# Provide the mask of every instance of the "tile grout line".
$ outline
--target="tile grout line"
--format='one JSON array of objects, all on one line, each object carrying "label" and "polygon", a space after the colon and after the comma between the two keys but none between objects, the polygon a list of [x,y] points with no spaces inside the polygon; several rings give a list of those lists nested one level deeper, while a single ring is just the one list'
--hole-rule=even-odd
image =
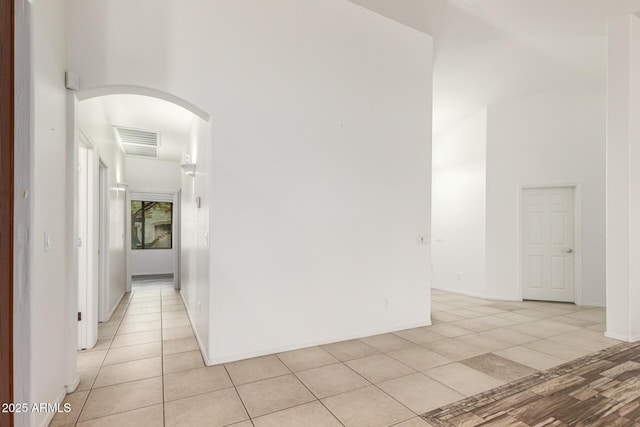
[{"label": "tile grout line", "polygon": [[238,398],[243,406],[244,409],[246,413],[249,418],[248,418],[252,425],[255,426],[254,421],[253,423],[253,418],[249,412],[244,401],[240,395],[237,389],[237,387],[228,371],[226,364],[222,364],[221,366],[223,367],[231,383]]},{"label": "tile grout line", "polygon": [[[276,353],[275,355],[276,357],[290,372],[311,394],[311,395],[315,397],[317,402],[318,402],[337,420],[339,424],[345,427],[341,420],[326,406],[322,400],[311,391],[307,386],[289,367]],[[339,363],[343,363],[340,360]],[[329,364],[324,366],[330,366]],[[316,369],[315,367],[311,369]],[[303,370],[299,372],[304,372]],[[312,402],[307,402],[307,404]],[[304,405],[302,404],[297,406]],[[286,408],[289,409],[291,408]]]},{"label": "tile grout line", "polygon": [[[126,302],[126,307],[123,313],[122,317],[119,322],[115,332],[111,339],[111,342],[107,350],[107,356],[109,351],[113,349],[124,348],[128,347],[128,346],[116,347],[112,347],[113,340],[114,340],[120,327],[122,324],[124,319],[127,314],[131,301],[134,299],[135,291],[130,292],[129,297]],[[156,405],[148,405],[137,408],[105,415],[91,419],[99,419],[120,414],[123,414],[137,410],[151,407]],[[90,390],[90,392],[94,390],[111,386],[139,381],[147,379],[148,378],[144,378],[144,379],[128,381],[123,382],[102,387],[94,387],[95,379]],[[102,364],[98,370],[100,371],[104,365],[104,360],[106,360],[106,354]],[[163,403],[163,424],[164,422],[164,401]],[[108,366],[113,366],[118,364],[113,364],[111,365],[105,365]],[[161,337],[162,335],[162,328],[161,330]],[[162,341],[161,343],[161,350],[162,348]],[[135,345],[137,344],[133,344],[129,346]],[[127,363],[126,361],[121,363]],[[126,334],[120,334],[123,335],[128,335]],[[158,378],[156,377],[150,377],[153,378]],[[162,302],[162,299],[159,300]],[[160,296],[161,299],[161,293]],[[162,321],[162,315],[161,318]],[[97,380],[97,374],[96,377]]]},{"label": "tile grout line", "polygon": [[[94,379],[94,382],[88,392],[94,391],[94,387],[95,381],[101,370],[104,366],[104,361],[105,361],[109,351],[112,349],[113,341],[118,331],[122,325],[125,315],[130,307],[130,305],[133,301],[132,297],[127,300],[127,307],[122,317],[118,323],[116,330],[107,349],[107,353],[102,361],[102,363],[98,368],[98,373]],[[161,335],[161,355],[162,359],[163,393],[163,417],[165,413],[164,411],[165,407],[164,396],[165,391],[164,388],[164,354],[163,350],[164,338],[164,320],[162,315],[163,311],[163,305],[162,290],[160,290],[160,299],[161,309],[160,313]],[[565,313],[556,313],[551,316],[547,317],[540,317],[532,318],[532,320],[526,322],[522,322],[519,324],[524,324],[542,321],[553,321],[557,317],[564,317],[569,316],[574,313],[579,313],[580,311]],[[279,375],[281,376],[293,374],[303,385],[316,399],[314,400],[319,401],[335,418],[335,416],[324,404],[321,399],[320,399],[308,389],[304,383],[302,383],[295,373],[292,372],[286,364],[284,364],[290,374]],[[485,332],[503,329],[508,330],[512,327],[518,325],[518,322],[512,325],[493,328],[485,331],[470,331],[469,335],[476,335]],[[482,313],[482,316],[475,317],[472,319],[462,319],[459,321],[465,320],[469,320],[486,318],[490,318],[498,315],[508,313],[507,312],[503,313],[491,314]],[[246,406],[244,406],[244,402],[240,396],[238,392],[237,386],[232,382],[233,386],[245,409],[245,410],[249,416],[249,421],[253,424],[253,420],[246,409]],[[561,335],[563,333],[559,333],[551,336],[543,337],[532,336],[532,338],[536,338],[532,342],[541,340],[548,339],[557,335]],[[435,351],[425,345],[408,340],[417,347],[423,348],[429,351]],[[377,385],[368,381],[365,377],[365,379],[369,385],[373,385],[393,400],[398,401],[392,396],[388,395],[385,391],[380,389]],[[299,405],[296,405],[266,414],[261,415],[259,416],[263,416],[278,412],[306,404],[311,402],[307,402]],[[420,373],[433,380],[439,383],[437,379],[431,377],[423,371],[417,370],[418,371],[404,376],[412,375],[416,373]],[[399,363],[405,365],[401,360],[396,359],[388,354],[390,352],[384,352],[378,351],[378,354],[386,355],[397,361]],[[355,370],[349,366],[346,361],[340,361],[335,362],[345,365],[349,370]],[[586,326],[581,326],[571,325],[577,327],[576,331],[577,330],[586,330],[589,328]],[[438,341],[444,341],[452,339],[458,337],[452,337],[444,336],[442,340],[435,340]],[[445,324],[455,325],[456,320],[448,322],[438,322],[447,325]],[[495,350],[489,351],[483,354],[495,354],[494,352],[500,350]],[[225,371],[230,378],[230,376],[225,364],[221,364],[225,367]],[[509,313],[519,314],[517,312],[521,310],[513,310]],[[407,339],[392,332],[391,333],[398,337],[402,339]],[[451,363],[461,362],[463,360],[453,360]],[[348,391],[336,394],[335,396],[350,392]],[[255,382],[262,381],[264,380],[256,380],[246,384],[249,384]],[[282,361],[277,354],[274,354],[278,360]],[[518,344],[524,347],[527,343]],[[516,344],[511,344],[510,347],[518,346]],[[446,387],[450,389],[450,387],[445,384],[442,384]],[[362,341],[365,345],[369,346],[366,342]],[[358,372],[354,372],[359,376],[361,376]],[[429,326],[424,328],[428,330]],[[439,354],[436,350],[435,354]],[[404,406],[401,402],[397,402]],[[413,413],[415,412],[408,409]],[[389,379],[393,381],[393,378]],[[183,306],[185,304],[180,304]],[[193,328],[193,325],[190,326]],[[399,378],[404,377],[400,376]],[[164,417],[163,422],[165,421]],[[276,376],[275,378],[280,376]]]},{"label": "tile grout line", "polygon": [[[87,394],[86,398],[85,398],[77,418],[73,425],[75,426],[79,422],[87,402],[95,387],[94,387],[98,377],[99,376],[110,349],[116,336],[121,324],[128,309],[132,296],[131,294],[129,299],[127,299],[125,308],[122,314],[122,316],[118,322],[116,329],[111,339],[108,347],[105,352],[105,356],[99,366],[95,377],[92,382]],[[99,331],[98,336],[99,338]]]},{"label": "tile grout line", "polygon": [[164,359],[164,335],[163,320],[164,322],[163,313],[163,300],[162,289],[160,289],[160,326],[161,335],[160,346],[161,365],[162,385],[162,401],[163,427],[167,426],[166,425],[166,417],[165,394],[166,390],[165,389]]}]

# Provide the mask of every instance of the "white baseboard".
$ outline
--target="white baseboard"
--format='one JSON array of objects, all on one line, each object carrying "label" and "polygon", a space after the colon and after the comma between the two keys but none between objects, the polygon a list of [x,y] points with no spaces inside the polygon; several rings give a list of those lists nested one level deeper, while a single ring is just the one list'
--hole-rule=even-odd
[{"label": "white baseboard", "polygon": [[187,303],[181,290],[180,290],[179,294],[182,300],[193,331],[200,351],[204,361],[207,366],[212,366],[208,362],[209,358],[208,357],[208,351],[204,346],[201,339],[195,326],[196,324],[192,315],[190,311],[189,312],[189,307]]},{"label": "white baseboard", "polygon": [[251,352],[222,356],[205,360],[206,366],[211,366],[226,363],[262,356],[311,347],[345,341],[355,339],[365,338],[370,336],[393,332],[402,330],[428,326],[432,325],[430,319],[427,321],[406,325],[402,325],[392,329],[387,328],[380,330],[375,330],[364,333],[357,334],[321,340],[311,341],[289,345],[268,348]]},{"label": "white baseboard", "polygon": [[[40,423],[40,427],[45,427],[49,426],[52,420],[55,415],[55,412],[47,412],[45,418],[44,418],[42,423]],[[55,402],[51,402],[53,403],[57,403],[62,404],[63,401],[69,391],[65,388],[65,391],[60,395],[58,397]],[[32,418],[30,422],[34,421],[33,420]],[[79,376],[78,378],[78,383],[79,381]],[[32,415],[33,417],[33,412]]]},{"label": "white baseboard", "polygon": [[80,381],[80,376],[78,375],[76,375],[73,382],[70,384],[66,386],[66,388],[67,394],[71,393],[75,391],[79,385]]},{"label": "white baseboard", "polygon": [[500,296],[493,296],[482,294],[457,290],[441,287],[436,286],[432,286],[432,289],[434,289],[452,293],[473,297],[482,299],[491,300],[504,301],[508,301],[513,302],[522,301],[522,299],[515,298],[511,298]]},{"label": "white baseboard", "polygon": [[110,321],[115,311],[116,311],[126,292],[123,292],[116,303],[115,303],[113,307],[108,315],[106,322]]},{"label": "white baseboard", "polygon": [[604,333],[605,337],[613,339],[631,343],[640,341],[640,336],[630,336],[607,331],[607,332]]}]

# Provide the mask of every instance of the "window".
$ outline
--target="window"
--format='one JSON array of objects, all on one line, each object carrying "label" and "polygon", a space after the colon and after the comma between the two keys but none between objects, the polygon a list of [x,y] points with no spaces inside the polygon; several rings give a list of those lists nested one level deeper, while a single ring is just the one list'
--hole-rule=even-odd
[{"label": "window", "polygon": [[169,202],[142,201],[134,200],[131,203],[131,245],[132,249],[172,249],[172,230],[173,204]]}]

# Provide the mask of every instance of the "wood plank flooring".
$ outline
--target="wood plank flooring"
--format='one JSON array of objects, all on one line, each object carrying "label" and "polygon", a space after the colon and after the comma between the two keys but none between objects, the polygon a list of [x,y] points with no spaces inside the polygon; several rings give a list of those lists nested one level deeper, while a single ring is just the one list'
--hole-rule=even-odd
[{"label": "wood plank flooring", "polygon": [[592,426],[629,426],[640,427],[640,343],[630,344],[624,343],[527,377],[427,413],[421,416],[429,425],[443,427],[508,426],[519,427]]}]

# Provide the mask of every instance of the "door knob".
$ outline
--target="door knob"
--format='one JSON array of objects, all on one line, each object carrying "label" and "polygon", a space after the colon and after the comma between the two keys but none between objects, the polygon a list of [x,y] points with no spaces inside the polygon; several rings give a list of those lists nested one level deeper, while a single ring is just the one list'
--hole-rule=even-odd
[{"label": "door knob", "polygon": [[562,252],[569,254],[573,253],[573,250],[569,248],[569,249],[562,250],[564,251]]}]

